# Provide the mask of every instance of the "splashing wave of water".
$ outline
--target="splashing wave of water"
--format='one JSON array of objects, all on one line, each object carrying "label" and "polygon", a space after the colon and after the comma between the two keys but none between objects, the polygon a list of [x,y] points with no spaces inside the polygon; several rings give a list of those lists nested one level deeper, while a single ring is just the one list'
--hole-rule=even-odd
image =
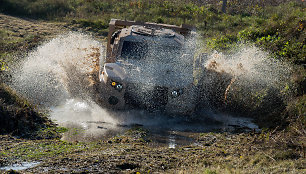
[{"label": "splashing wave of water", "polygon": [[205,67],[208,69],[212,69],[218,72],[223,73],[227,73],[234,77],[238,77],[249,82],[252,81],[258,84],[265,84],[271,86],[277,87],[280,83],[284,83],[288,81],[289,75],[291,71],[289,66],[282,62],[275,59],[270,58],[268,54],[256,47],[246,46],[236,53],[232,55],[225,55],[221,53],[214,52],[205,63]]},{"label": "splashing wave of water", "polygon": [[[15,90],[23,95],[32,102],[47,108],[51,108],[51,117],[55,119],[59,122],[73,121],[78,122],[83,122],[90,119],[95,120],[101,120],[101,118],[110,118],[105,110],[96,105],[90,98],[92,91],[90,87],[91,83],[90,76],[98,60],[103,54],[104,49],[101,43],[84,34],[76,33],[67,33],[69,34],[59,36],[40,46],[35,50],[29,53],[28,55],[21,64],[19,69],[14,72],[11,85]],[[113,122],[115,120],[107,120]]]},{"label": "splashing wave of water", "polygon": [[86,98],[86,93],[89,82],[87,77],[93,69],[95,63],[99,57],[99,56],[103,54],[103,49],[102,44],[85,35],[77,33],[68,33],[68,34],[60,36],[40,46],[34,51],[29,54],[22,63],[19,70],[15,71],[13,75],[13,81],[12,86],[19,92],[26,96],[28,99],[36,104],[40,104],[44,106],[53,106],[57,105],[61,102],[65,102],[68,98],[77,97],[73,95],[78,95],[78,97],[85,96]]}]

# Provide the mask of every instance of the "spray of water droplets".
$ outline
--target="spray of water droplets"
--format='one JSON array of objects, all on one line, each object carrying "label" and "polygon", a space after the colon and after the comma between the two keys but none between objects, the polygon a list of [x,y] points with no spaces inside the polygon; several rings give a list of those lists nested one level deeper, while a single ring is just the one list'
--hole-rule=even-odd
[{"label": "spray of water droplets", "polygon": [[[289,64],[280,61],[272,58],[268,53],[263,51],[256,47],[252,46],[245,46],[234,54],[230,55],[225,55],[221,53],[215,52],[210,55],[205,62],[205,69],[211,72],[215,72],[214,76],[205,76],[204,85],[207,89],[206,94],[215,96],[205,96],[208,100],[208,106],[210,101],[218,102],[231,107],[239,107],[239,110],[246,110],[255,109],[255,112],[266,110],[266,112],[275,112],[272,110],[279,109],[275,106],[277,105],[281,106],[284,101],[288,91],[285,91],[290,83],[290,79],[292,70]],[[215,100],[216,96],[220,98]]]},{"label": "spray of water droplets", "polygon": [[51,109],[50,117],[61,123],[69,122],[84,122],[89,120],[98,121],[103,121],[116,122],[107,112],[92,101],[90,96],[93,91],[91,87],[93,82],[91,76],[94,70],[98,60],[103,54],[104,49],[101,43],[92,39],[90,36],[78,33],[69,33],[57,37],[41,45],[35,50],[29,53],[20,64],[19,68],[13,73],[11,86],[29,100],[35,104]]},{"label": "spray of water droplets", "polygon": [[208,69],[213,69],[218,72],[223,73],[227,73],[235,77],[239,77],[244,78],[244,80],[252,81],[257,83],[266,84],[270,86],[276,86],[287,81],[290,76],[291,69],[289,65],[275,59],[270,58],[268,54],[256,47],[252,47],[248,46],[250,47],[245,47],[236,53],[232,55],[225,55],[221,53],[215,52],[209,56],[209,59],[205,63],[205,67]]}]

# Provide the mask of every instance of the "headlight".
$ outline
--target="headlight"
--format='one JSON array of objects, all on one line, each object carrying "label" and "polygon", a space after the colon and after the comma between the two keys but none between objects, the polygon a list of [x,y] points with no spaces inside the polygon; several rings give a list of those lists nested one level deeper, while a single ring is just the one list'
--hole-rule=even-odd
[{"label": "headlight", "polygon": [[123,86],[120,84],[118,84],[114,87],[118,90],[122,90]]},{"label": "headlight", "polygon": [[175,98],[183,94],[183,89],[175,89],[177,90],[173,90],[171,93],[171,95],[174,99]]},{"label": "headlight", "polygon": [[120,92],[123,88],[123,85],[117,82],[113,81],[111,81],[111,86],[113,87]]},{"label": "headlight", "polygon": [[177,97],[178,96],[178,92],[176,91],[172,91],[171,93],[172,97]]}]

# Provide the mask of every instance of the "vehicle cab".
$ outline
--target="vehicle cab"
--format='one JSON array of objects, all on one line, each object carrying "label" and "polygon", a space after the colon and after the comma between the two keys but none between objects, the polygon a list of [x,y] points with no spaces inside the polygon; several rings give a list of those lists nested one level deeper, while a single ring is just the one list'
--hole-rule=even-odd
[{"label": "vehicle cab", "polygon": [[101,69],[99,74],[99,78],[101,83],[101,99],[109,108],[118,109],[122,109],[135,106],[155,111],[164,111],[174,113],[189,113],[193,111],[195,107],[195,88],[193,84],[193,55],[190,54],[185,44],[186,39],[183,34],[186,34],[192,30],[186,28],[165,24],[141,23],[128,21],[112,20],[110,23],[110,31],[108,39],[106,58],[100,61]]}]

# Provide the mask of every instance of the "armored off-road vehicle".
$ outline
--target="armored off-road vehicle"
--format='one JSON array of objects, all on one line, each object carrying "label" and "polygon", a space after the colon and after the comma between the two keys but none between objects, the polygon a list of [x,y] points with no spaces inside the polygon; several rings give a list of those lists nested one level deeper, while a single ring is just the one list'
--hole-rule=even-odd
[{"label": "armored off-road vehicle", "polygon": [[193,62],[194,57],[188,43],[188,37],[193,31],[191,26],[185,25],[177,26],[173,25],[127,21],[112,19],[109,25],[109,29],[106,54],[106,58],[100,59],[100,65],[99,78],[101,86],[101,95],[99,99],[107,108],[117,109],[136,108],[144,108],[153,111],[159,111],[171,113],[188,114],[192,113],[195,108],[197,100],[197,96],[193,80]]}]

